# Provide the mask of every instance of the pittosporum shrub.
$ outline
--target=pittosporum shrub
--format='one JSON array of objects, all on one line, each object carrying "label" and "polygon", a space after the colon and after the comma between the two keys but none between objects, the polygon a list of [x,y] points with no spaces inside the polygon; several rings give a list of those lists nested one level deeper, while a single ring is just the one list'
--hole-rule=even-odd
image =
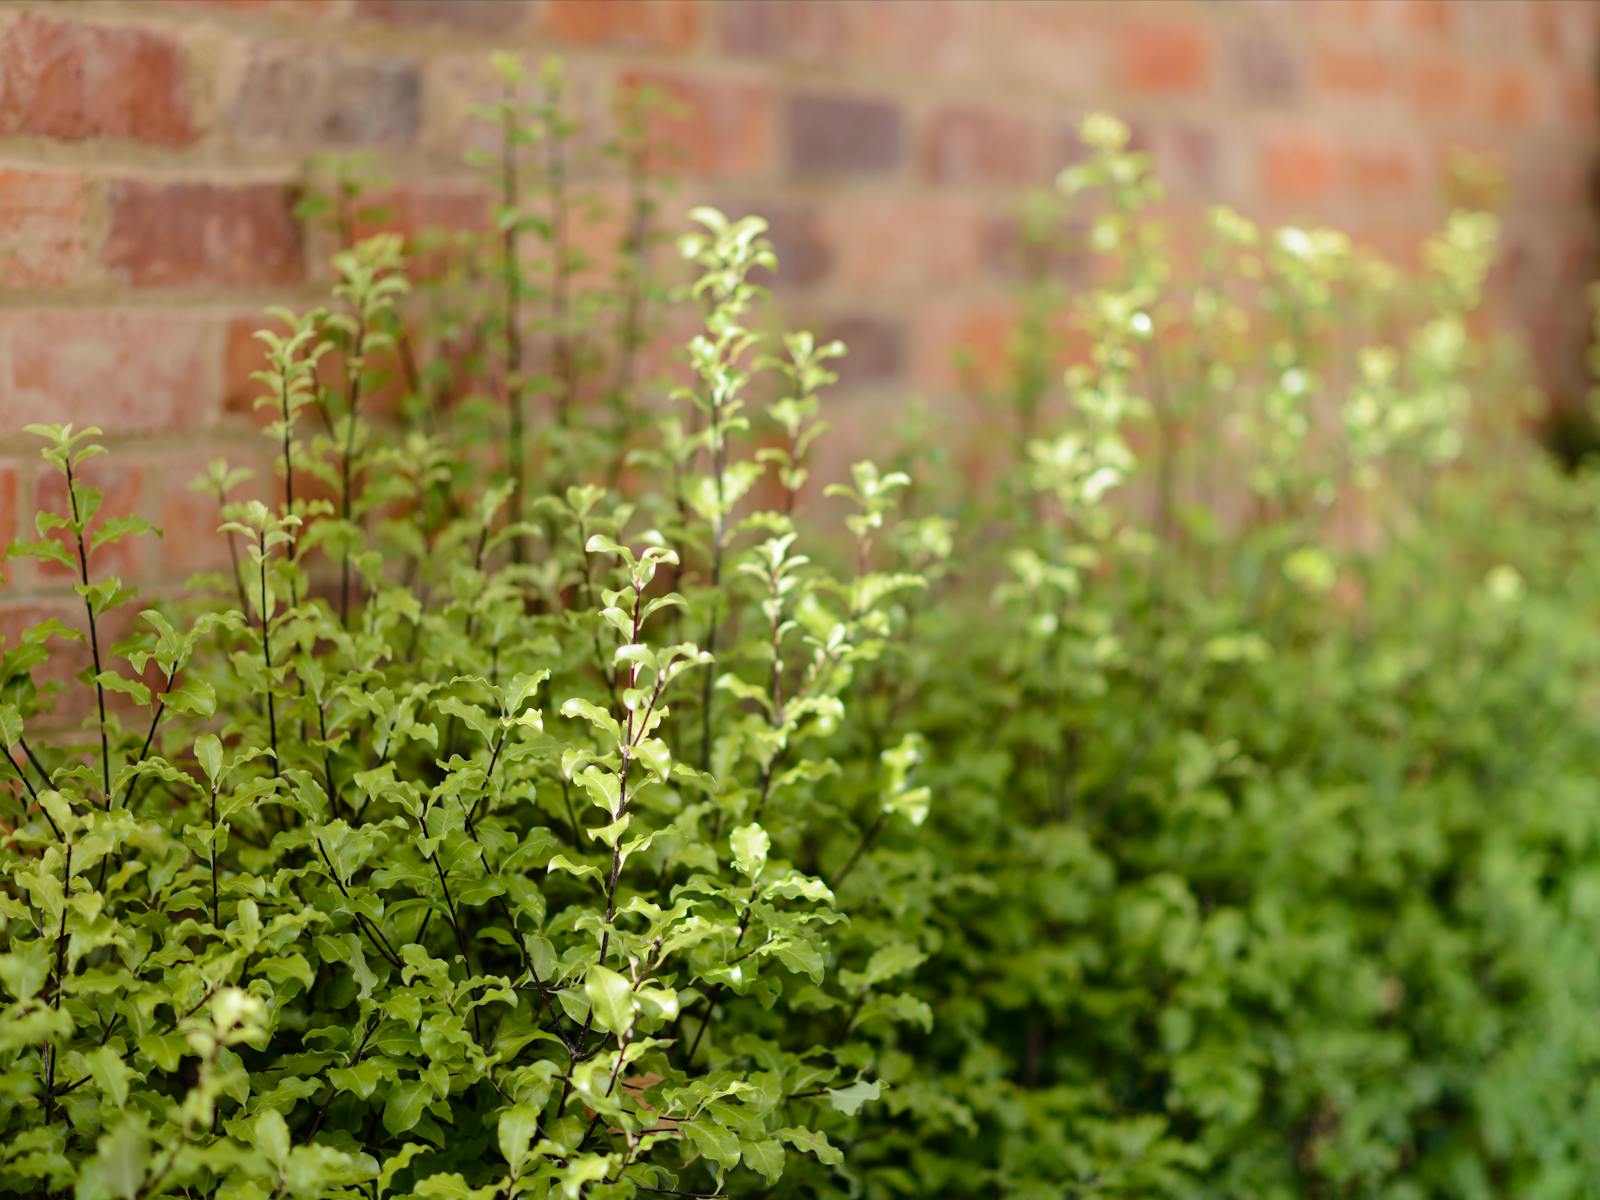
[{"label": "pittosporum shrub", "polygon": [[1088,285],[1067,296],[1042,273],[1027,295],[1008,370],[982,395],[999,465],[992,485],[965,492],[959,476],[917,469],[911,509],[951,517],[960,569],[939,565],[912,632],[876,666],[895,686],[863,701],[856,725],[918,732],[934,801],[927,843],[945,879],[915,987],[934,1009],[934,1030],[906,1048],[914,1075],[943,1105],[909,1115],[874,1108],[860,1154],[878,1195],[1270,1197],[1581,1197],[1594,1187],[1600,966],[1586,949],[1600,932],[1600,734],[1593,693],[1600,648],[1591,614],[1593,486],[1557,477],[1519,446],[1517,373],[1474,316],[1494,243],[1491,216],[1458,211],[1409,270],[1380,261],[1330,230],[1266,230],[1222,209],[1187,267],[1167,249],[1149,163],[1114,120],[1089,120],[1089,157],[1061,177],[1075,223],[1036,222],[1044,261],[1059,230],[1079,231],[1096,255]]},{"label": "pittosporum shrub", "polygon": [[[661,179],[647,93],[633,93],[611,144],[576,138],[555,66],[529,80],[505,57],[484,168],[499,196],[491,231],[429,238],[357,237],[374,213],[346,165],[307,211],[336,246],[329,304],[273,316],[258,377],[271,480],[219,461],[197,486],[216,497],[230,569],[124,619],[139,601],[100,569],[100,548],[152,532],[135,517],[104,518],[86,470],[98,431],[35,427],[66,501],[11,551],[73,572],[84,620],[40,625],[0,657],[0,730],[11,775],[0,905],[0,1189],[82,1197],[930,1196],[1583,1197],[1594,1179],[1599,829],[1591,480],[1559,478],[1514,446],[1506,403],[1521,387],[1475,315],[1495,237],[1492,217],[1461,211],[1405,270],[1326,230],[1265,230],[1220,209],[1196,258],[1180,263],[1154,213],[1160,187],[1115,120],[1091,118],[1086,159],[1029,213],[1027,287],[1006,373],[986,381],[982,487],[951,466],[952,446],[915,433],[825,489],[807,476],[837,345],[771,332],[756,271],[775,267],[760,221],[700,210],[681,246],[691,278],[673,291],[654,269]],[[590,154],[612,162],[628,196],[614,263],[586,261],[577,228],[595,211]],[[1073,236],[1096,253],[1087,283],[1069,293],[1050,271]],[[694,324],[673,375],[654,370],[660,329]]]},{"label": "pittosporum shrub", "polygon": [[[276,478],[253,499],[244,472],[219,462],[200,486],[217,494],[234,570],[140,611],[131,636],[113,644],[108,627],[138,600],[100,567],[100,548],[153,531],[137,517],[101,518],[102,495],[86,480],[98,430],[32,426],[67,501],[10,553],[72,570],[84,620],[38,625],[0,659],[0,732],[11,777],[0,905],[0,1190],[81,1197],[488,1197],[848,1193],[840,1145],[881,1090],[879,1048],[899,1026],[929,1027],[928,1005],[903,993],[923,914],[840,890],[880,855],[927,877],[914,832],[928,807],[910,738],[873,748],[869,761],[837,757],[852,682],[898,633],[922,580],[896,562],[894,502],[908,480],[863,461],[834,493],[854,548],[831,570],[801,492],[837,345],[756,331],[763,295],[751,272],[776,266],[761,222],[700,210],[681,246],[692,275],[673,304],[697,325],[670,393],[659,394],[637,363],[663,297],[651,274],[642,122],[625,121],[621,154],[640,190],[614,279],[577,258],[563,156],[574,151],[555,68],[542,73],[531,110],[517,64],[501,60],[506,99],[486,112],[505,132],[494,230],[435,248],[434,291],[418,323],[397,236],[348,241],[361,198],[341,180],[332,204],[336,283],[325,307],[275,314],[257,378]],[[63,687],[43,668],[80,640],[89,664]]]}]

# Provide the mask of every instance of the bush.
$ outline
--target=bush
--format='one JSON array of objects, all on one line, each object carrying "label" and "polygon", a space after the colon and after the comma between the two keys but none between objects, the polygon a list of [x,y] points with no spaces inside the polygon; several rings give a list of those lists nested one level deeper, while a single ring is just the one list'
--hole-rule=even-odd
[{"label": "bush", "polygon": [[1492,218],[1457,212],[1412,273],[1379,262],[1330,231],[1260,230],[1232,213],[1213,212],[1198,284],[1183,285],[1151,209],[1160,189],[1118,125],[1101,119],[1086,126],[1092,155],[1062,181],[1089,213],[1088,239],[1101,253],[1093,285],[1071,301],[1069,327],[1092,348],[1055,388],[1055,294],[1036,287],[993,412],[1009,401],[999,487],[949,497],[920,484],[912,506],[955,514],[962,550],[917,614],[916,637],[879,668],[900,681],[887,710],[928,744],[932,847],[946,883],[917,982],[936,1013],[933,1034],[905,1047],[908,1072],[943,1100],[910,1123],[878,1111],[884,1167],[909,1170],[914,1194],[1029,1196],[1584,1196],[1594,1176],[1596,1042],[1586,1027],[1600,984],[1592,954],[1600,845],[1592,689],[1600,646],[1586,608],[1596,567],[1586,545],[1592,486],[1558,478],[1518,444],[1515,370],[1472,317],[1492,248]]},{"label": "bush", "polygon": [[[86,479],[99,431],[33,426],[69,500],[12,552],[74,571],[85,625],[39,625],[3,657],[0,723],[20,810],[2,870],[0,1188],[80,1197],[625,1195],[789,1186],[824,1192],[842,1157],[831,1137],[881,1087],[873,1066],[883,1029],[930,1015],[896,986],[916,957],[884,920],[853,922],[834,894],[870,847],[908,837],[926,807],[908,745],[859,761],[831,756],[851,680],[896,630],[917,577],[881,567],[902,477],[861,462],[839,494],[854,543],[851,570],[836,575],[803,551],[812,534],[798,498],[835,347],[798,332],[775,341],[749,327],[763,300],[751,272],[774,265],[761,222],[701,210],[681,249],[695,272],[679,303],[700,322],[667,412],[635,407],[644,387],[613,376],[600,417],[624,416],[634,453],[577,410],[597,375],[571,279],[579,267],[545,207],[577,202],[551,174],[522,201],[511,171],[496,231],[451,259],[504,284],[467,322],[479,354],[421,362],[403,405],[418,418],[403,434],[375,425],[371,405],[414,358],[399,240],[382,234],[338,251],[332,303],[265,330],[261,388],[282,502],[230,498],[248,481],[220,462],[203,485],[221,497],[234,578],[196,581],[193,602],[145,608],[132,638],[110,646],[106,629],[133,594],[96,569],[98,549],[150,530],[136,518],[99,519],[101,495]],[[58,641],[86,637],[92,663],[77,677],[89,711],[84,738],[51,726],[54,686],[34,678]],[[525,111],[508,61],[507,155],[541,129],[550,156],[571,148],[548,108]],[[542,377],[521,365],[522,327],[544,306],[562,375]],[[632,355],[651,288],[631,254],[615,333]],[[599,484],[626,464],[642,481],[628,500]],[[457,337],[459,310],[446,309],[425,341]],[[523,424],[536,399],[549,405],[537,443]]]},{"label": "bush", "polygon": [[[13,550],[76,574],[83,627],[45,623],[0,658],[0,717],[15,801],[0,894],[0,1188],[83,1197],[456,1196],[1583,1196],[1594,1176],[1595,1076],[1600,853],[1592,695],[1600,643],[1588,620],[1590,481],[1553,476],[1509,431],[1521,376],[1475,315],[1493,248],[1493,217],[1460,211],[1406,271],[1327,231],[1271,230],[1218,210],[1196,263],[1180,267],[1153,209],[1160,187],[1115,120],[1088,121],[1089,156],[1061,180],[1100,258],[1089,287],[1065,297],[1046,271],[1071,227],[1057,198],[1030,207],[1033,262],[1007,373],[988,391],[980,486],[916,429],[816,504],[808,464],[839,345],[766,331],[760,273],[776,267],[760,221],[701,210],[680,246],[692,278],[671,295],[651,269],[659,189],[642,95],[607,148],[629,183],[628,231],[610,275],[575,252],[574,137],[554,67],[529,84],[503,59],[495,230],[415,248],[386,235],[355,241],[361,189],[341,166],[318,215],[339,243],[331,303],[262,331],[271,488],[220,462],[207,477],[235,569],[145,609],[126,641],[108,635],[135,598],[96,568],[99,548],[151,530],[135,518],[100,519],[93,430],[35,427],[69,502]],[[656,328],[694,321],[673,384],[648,374]],[[61,641],[86,640],[88,667],[61,689]]]}]

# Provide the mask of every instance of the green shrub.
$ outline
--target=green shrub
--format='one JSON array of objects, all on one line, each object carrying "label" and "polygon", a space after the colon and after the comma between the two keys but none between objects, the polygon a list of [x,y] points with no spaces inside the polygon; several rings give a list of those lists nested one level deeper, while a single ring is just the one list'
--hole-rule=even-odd
[{"label": "green shrub", "polygon": [[[408,291],[399,239],[383,234],[338,250],[332,302],[265,333],[260,388],[283,502],[232,498],[248,481],[221,462],[201,485],[221,497],[235,577],[195,581],[193,601],[145,608],[129,640],[108,645],[109,619],[135,597],[95,568],[98,548],[150,530],[135,518],[98,519],[102,496],[84,478],[98,430],[32,426],[70,501],[11,553],[69,566],[84,604],[83,626],[39,625],[0,661],[0,733],[14,779],[0,902],[0,1189],[81,1197],[602,1196],[790,1188],[823,1195],[842,1169],[836,1137],[879,1092],[875,1046],[896,1023],[929,1024],[928,1008],[898,990],[918,956],[891,922],[852,921],[835,894],[859,861],[911,839],[925,809],[910,741],[859,761],[832,755],[852,677],[876,658],[920,582],[883,552],[905,477],[861,463],[839,494],[855,549],[840,575],[804,551],[815,535],[797,499],[837,345],[752,331],[764,297],[751,272],[774,265],[762,222],[700,210],[682,248],[693,274],[678,303],[699,320],[669,405],[648,408],[643,385],[611,373],[599,416],[625,422],[607,438],[577,402],[618,359],[592,354],[608,307],[622,355],[636,354],[649,295],[637,227],[624,253],[623,285],[578,285],[569,237],[547,213],[571,202],[559,177],[508,170],[495,233],[455,248],[502,285],[441,314],[419,337],[399,316]],[[572,148],[553,106],[560,75],[544,74],[539,108],[525,111],[516,64],[504,61],[507,163],[532,141],[546,163]],[[77,708],[38,675],[58,641],[88,639]],[[374,422],[371,400],[411,368],[403,433]],[[566,372],[544,377],[522,363],[522,332],[536,321]],[[601,485],[620,469],[626,432],[640,485],[627,499]],[[467,340],[476,351],[418,362],[420,345]],[[88,708],[82,734],[61,721]]]},{"label": "green shrub", "polygon": [[1411,272],[1379,262],[1330,231],[1263,230],[1218,210],[1194,274],[1173,263],[1152,208],[1160,189],[1118,125],[1101,117],[1085,127],[1092,154],[1062,177],[1099,255],[1091,286],[1069,300],[1070,324],[1091,348],[1056,387],[1055,291],[1035,288],[1002,388],[988,394],[1001,486],[950,496],[920,484],[912,505],[956,516],[960,567],[938,583],[917,618],[915,638],[879,668],[902,682],[899,707],[869,697],[861,717],[917,730],[929,745],[932,850],[948,881],[917,982],[936,1013],[933,1033],[904,1049],[921,1084],[937,1086],[946,1109],[911,1124],[874,1111],[885,1170],[883,1195],[1374,1197],[1584,1196],[1592,1191],[1598,1045],[1588,1026],[1600,988],[1593,954],[1600,847],[1593,684],[1600,646],[1591,618],[1590,487],[1558,478],[1518,445],[1515,372],[1472,318],[1492,248],[1492,218],[1458,212]]},{"label": "green shrub", "polygon": [[[1030,280],[1006,375],[983,393],[988,474],[974,487],[939,439],[915,430],[818,496],[807,465],[839,346],[767,328],[758,272],[775,267],[760,221],[696,210],[685,286],[671,292],[651,269],[660,179],[643,94],[605,147],[629,186],[627,233],[610,273],[576,252],[587,168],[555,67],[531,82],[501,59],[494,229],[408,248],[391,235],[355,241],[362,187],[344,165],[309,212],[339,244],[331,303],[262,332],[271,486],[221,462],[206,477],[235,567],[143,612],[123,643],[107,635],[135,598],[96,570],[96,549],[150,530],[134,518],[103,520],[85,469],[98,431],[35,427],[69,500],[13,551],[75,572],[85,621],[36,627],[0,658],[0,731],[12,775],[0,907],[0,1190],[84,1197],[464,1196],[1583,1197],[1594,1177],[1600,865],[1591,527],[1595,484],[1549,471],[1511,432],[1522,375],[1475,314],[1495,242],[1492,216],[1461,211],[1405,270],[1329,231],[1265,230],[1219,209],[1193,262],[1169,250],[1148,161],[1109,117],[1086,123],[1090,155],[1029,210]],[[1046,268],[1078,228],[1096,254],[1089,284],[1069,296]],[[656,329],[693,320],[675,379],[648,373]],[[90,665],[62,690],[52,656],[76,639]]]}]

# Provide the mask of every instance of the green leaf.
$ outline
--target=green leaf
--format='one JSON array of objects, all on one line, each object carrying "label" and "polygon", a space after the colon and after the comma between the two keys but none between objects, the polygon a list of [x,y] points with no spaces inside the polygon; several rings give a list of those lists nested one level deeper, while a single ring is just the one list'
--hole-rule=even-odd
[{"label": "green leaf", "polygon": [[751,824],[734,829],[730,837],[735,866],[743,874],[752,878],[759,874],[766,861],[770,845],[770,837],[760,824]]},{"label": "green leaf", "polygon": [[392,1135],[403,1134],[416,1127],[432,1097],[432,1090],[422,1081],[413,1080],[397,1083],[388,1094],[382,1116],[383,1128]]},{"label": "green leaf", "polygon": [[623,976],[603,966],[596,965],[589,968],[585,980],[585,993],[589,1000],[596,1024],[607,1032],[620,1036],[628,1031],[633,1022],[636,1006],[630,982]]},{"label": "green leaf", "polygon": [[198,736],[195,741],[194,748],[196,759],[204,771],[210,784],[215,788],[221,776],[223,764],[223,753],[220,739],[214,734],[206,733]]},{"label": "green leaf", "polygon": [[878,1080],[869,1081],[860,1079],[843,1089],[827,1089],[826,1097],[830,1105],[839,1112],[847,1116],[854,1116],[866,1102],[878,1100],[882,1089]]}]

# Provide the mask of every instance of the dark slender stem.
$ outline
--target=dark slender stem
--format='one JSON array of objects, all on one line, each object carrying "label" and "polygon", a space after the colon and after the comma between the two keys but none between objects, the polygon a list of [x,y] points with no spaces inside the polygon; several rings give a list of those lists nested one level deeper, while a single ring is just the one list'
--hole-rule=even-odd
[{"label": "dark slender stem", "polygon": [[[59,1010],[64,984],[65,961],[68,942],[67,937],[67,916],[70,905],[70,896],[72,876],[72,843],[65,842],[65,853],[63,893],[63,904],[56,941],[56,949],[52,980],[52,1009]],[[55,1074],[57,1057],[54,1041],[47,1046],[45,1089],[45,1124],[50,1124],[54,1120],[55,1100]]]},{"label": "dark slender stem", "polygon": [[[84,600],[87,617],[94,671],[102,765],[103,794],[108,811],[112,801],[104,687],[99,678],[102,671],[95,608],[89,596],[85,593]],[[71,462],[69,458],[64,465],[73,519],[75,540],[81,581],[86,593],[89,587],[86,549]]]},{"label": "dark slender stem", "polygon": [[[392,946],[377,927],[352,908],[354,918],[360,928],[367,933],[375,946],[392,967],[401,969],[402,963]],[[331,877],[340,891],[347,901],[353,901],[348,889],[338,874],[319,837],[316,841],[317,848]]]},{"label": "dark slender stem", "polygon": [[265,669],[266,706],[269,723],[270,747],[272,751],[274,777],[280,774],[272,674],[273,669],[270,642],[270,617],[268,605],[267,554],[264,529],[259,536],[260,563],[259,568],[262,627],[261,631],[263,658]]},{"label": "dark slender stem", "polygon": [[[347,371],[347,384],[349,399],[344,445],[341,457],[341,516],[347,525],[352,522],[353,504],[352,468],[356,425],[358,417],[364,371],[363,353],[366,333],[365,316],[358,311],[355,333]],[[347,548],[342,555],[341,570],[340,615],[342,625],[348,627],[350,600],[350,552]]]}]

